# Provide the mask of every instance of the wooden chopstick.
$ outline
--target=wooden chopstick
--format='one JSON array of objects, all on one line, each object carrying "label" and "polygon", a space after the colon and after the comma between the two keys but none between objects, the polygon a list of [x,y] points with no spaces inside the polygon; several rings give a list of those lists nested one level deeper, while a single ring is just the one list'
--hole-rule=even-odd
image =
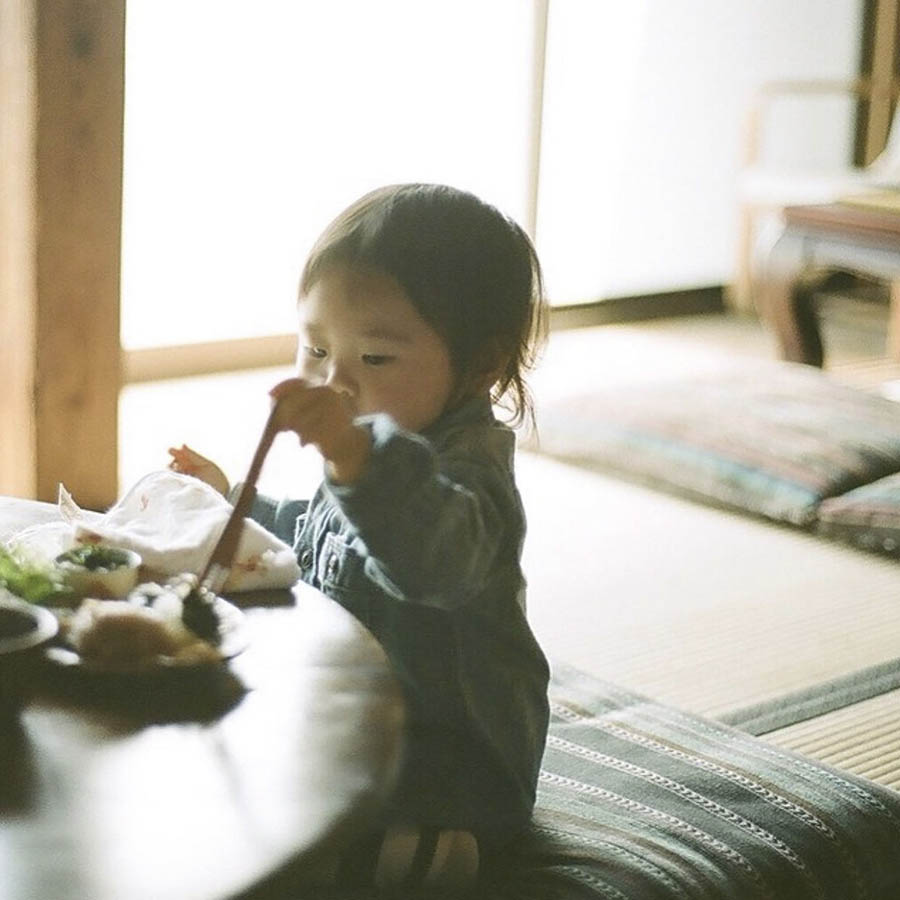
[{"label": "wooden chopstick", "polygon": [[216,592],[223,586],[232,565],[243,529],[244,521],[249,512],[257,492],[256,485],[264,460],[278,431],[276,419],[277,401],[273,404],[247,474],[243,482],[233,509],[203,571],[199,577],[198,586]]}]

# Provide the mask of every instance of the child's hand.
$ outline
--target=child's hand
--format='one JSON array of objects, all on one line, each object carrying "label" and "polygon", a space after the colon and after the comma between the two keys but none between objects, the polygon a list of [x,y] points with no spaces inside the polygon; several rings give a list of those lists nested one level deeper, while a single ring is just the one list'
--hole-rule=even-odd
[{"label": "child's hand", "polygon": [[325,459],[331,479],[339,483],[350,483],[357,480],[369,456],[371,447],[368,432],[354,424],[353,410],[345,395],[326,386],[313,385],[301,378],[292,378],[278,384],[269,392],[278,407],[276,417],[280,431],[292,431],[297,434],[302,445],[311,444],[316,447]]},{"label": "child's hand", "polygon": [[211,461],[185,445],[178,448],[169,448],[169,453],[172,458],[167,468],[177,472],[193,476],[203,481],[222,494],[227,496],[229,489],[228,479],[219,467]]}]

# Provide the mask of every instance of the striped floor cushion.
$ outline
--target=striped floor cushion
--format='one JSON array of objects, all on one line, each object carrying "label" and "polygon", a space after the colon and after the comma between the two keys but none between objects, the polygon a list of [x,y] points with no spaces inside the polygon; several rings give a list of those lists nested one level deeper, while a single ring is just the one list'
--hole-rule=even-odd
[{"label": "striped floor cushion", "polygon": [[900,474],[895,473],[823,502],[818,511],[818,530],[825,535],[841,539],[867,550],[874,550],[895,558],[900,558]]},{"label": "striped floor cushion", "polygon": [[543,403],[537,410],[537,436],[524,439],[524,446],[566,460],[612,470],[636,480],[700,500],[800,526],[813,525],[820,502],[900,471],[900,404],[843,384],[808,366],[770,363],[701,377],[615,389],[597,389]]},{"label": "striped floor cushion", "polygon": [[618,900],[878,900],[900,897],[900,794],[711,720],[687,714],[569,669],[555,667],[552,688],[552,722],[542,770],[533,828],[487,876],[484,895],[491,900],[534,900],[611,898]]}]

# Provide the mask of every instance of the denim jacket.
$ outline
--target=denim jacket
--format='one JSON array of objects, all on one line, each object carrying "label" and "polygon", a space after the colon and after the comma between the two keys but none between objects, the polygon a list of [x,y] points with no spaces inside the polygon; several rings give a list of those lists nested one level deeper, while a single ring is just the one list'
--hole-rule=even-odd
[{"label": "denim jacket", "polygon": [[362,477],[353,485],[337,485],[326,478],[311,501],[256,499],[251,516],[294,547],[305,581],[340,603],[359,619],[381,643],[405,689],[409,716],[407,760],[388,816],[394,821],[472,830],[486,837],[499,837],[524,824],[530,818],[548,721],[548,664],[525,619],[525,581],[519,564],[526,523],[513,472],[514,434],[494,418],[488,398],[482,397],[463,404],[420,434],[408,433],[383,414],[358,419],[371,430],[372,454]]}]

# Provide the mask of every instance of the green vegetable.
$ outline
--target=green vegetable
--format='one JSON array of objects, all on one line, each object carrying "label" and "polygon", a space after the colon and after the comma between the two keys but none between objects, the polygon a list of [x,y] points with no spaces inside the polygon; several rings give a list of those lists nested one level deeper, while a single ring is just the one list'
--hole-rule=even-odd
[{"label": "green vegetable", "polygon": [[128,554],[119,549],[95,544],[86,544],[72,549],[56,557],[58,563],[67,563],[85,568],[90,571],[110,571],[128,565],[130,561]]},{"label": "green vegetable", "polygon": [[52,567],[40,565],[18,557],[14,552],[0,546],[0,585],[11,593],[29,602],[52,605],[56,602],[64,602],[71,594],[70,589],[64,584],[61,574],[55,571]]}]

